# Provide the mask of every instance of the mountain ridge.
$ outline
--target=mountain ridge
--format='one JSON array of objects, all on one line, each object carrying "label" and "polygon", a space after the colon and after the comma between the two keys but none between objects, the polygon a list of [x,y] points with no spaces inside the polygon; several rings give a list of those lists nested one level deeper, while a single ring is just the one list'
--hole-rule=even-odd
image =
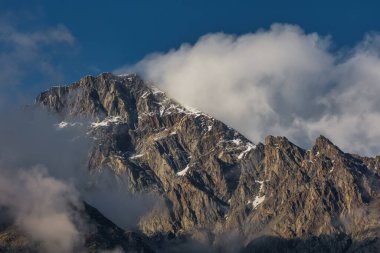
[{"label": "mountain ridge", "polygon": [[[79,117],[90,118],[89,133],[95,141],[90,154],[88,169],[93,172],[105,170],[111,171],[134,192],[153,192],[161,196],[165,205],[153,210],[139,220],[139,228],[146,236],[163,238],[169,241],[183,236],[209,243],[216,247],[223,245],[226,231],[237,233],[241,245],[248,251],[255,252],[255,248],[264,247],[262,238],[267,238],[266,245],[270,245],[274,238],[279,238],[279,244],[287,247],[289,252],[326,252],[326,248],[331,247],[331,252],[357,252],[357,247],[364,247],[362,252],[374,252],[372,247],[379,248],[380,225],[379,221],[380,157],[364,157],[345,153],[323,136],[319,136],[310,150],[301,149],[284,137],[267,136],[264,143],[254,144],[238,132],[219,121],[201,112],[181,105],[161,91],[147,84],[135,74],[120,76],[104,73],[96,77],[87,76],[72,85],[64,87],[54,87],[40,94],[36,99],[37,104],[60,116],[66,127],[70,127],[70,120]],[[366,241],[356,247],[352,241]],[[311,237],[319,240],[307,242]]]}]

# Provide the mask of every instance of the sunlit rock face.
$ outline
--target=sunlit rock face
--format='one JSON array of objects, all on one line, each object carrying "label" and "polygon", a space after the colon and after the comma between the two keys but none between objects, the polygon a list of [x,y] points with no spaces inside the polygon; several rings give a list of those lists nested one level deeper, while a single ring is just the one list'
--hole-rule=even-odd
[{"label": "sunlit rock face", "polygon": [[151,212],[140,219],[139,228],[147,237],[171,239],[189,237],[203,240],[220,249],[228,240],[226,233],[237,235],[240,247],[249,252],[297,252],[376,252],[379,248],[380,224],[379,174],[380,158],[369,158],[345,153],[323,136],[319,137],[310,150],[304,150],[283,137],[268,136],[264,143],[255,144],[233,129],[208,115],[180,104],[161,91],[134,75],[115,76],[107,72],[96,77],[87,76],[67,87],[54,87],[40,94],[36,100],[38,104],[59,115],[62,121],[57,123],[59,127],[72,127],[73,119],[82,118],[87,120],[88,133],[94,140],[88,163],[89,172],[94,174],[106,170],[112,172],[120,184],[124,184],[133,192],[155,193],[162,198],[162,205],[153,208]]}]

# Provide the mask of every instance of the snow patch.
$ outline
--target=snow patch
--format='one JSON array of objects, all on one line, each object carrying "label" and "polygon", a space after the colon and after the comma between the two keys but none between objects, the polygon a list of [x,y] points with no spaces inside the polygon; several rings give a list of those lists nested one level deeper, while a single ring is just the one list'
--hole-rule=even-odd
[{"label": "snow patch", "polygon": [[[151,88],[151,92],[157,97],[158,94],[162,94],[161,95],[158,100],[161,102],[154,102],[154,103],[159,105],[160,106],[159,111],[159,115],[161,116],[165,115],[169,115],[173,113],[192,115],[196,118],[202,115],[203,116],[207,116],[205,117],[211,118],[211,117],[194,108],[187,106],[182,106],[178,104],[173,103],[173,101],[166,97],[164,92],[160,91],[160,90],[153,86]],[[145,93],[140,97],[144,98],[149,95]]]},{"label": "snow patch", "polygon": [[79,122],[69,122],[63,121],[57,124],[55,124],[56,127],[60,129],[64,129],[63,128],[76,126],[79,125],[77,126],[82,126],[83,124]]},{"label": "snow patch", "polygon": [[255,210],[256,208],[256,207],[262,203],[265,199],[265,195],[260,197],[258,196],[257,195],[253,201],[252,200],[252,205]]},{"label": "snow patch", "polygon": [[186,174],[190,167],[191,166],[187,165],[186,168],[176,173],[178,176],[182,176],[186,175]]},{"label": "snow patch", "polygon": [[152,86],[150,87],[154,95],[161,94],[166,94],[164,92],[160,90],[156,87],[154,86]]},{"label": "snow patch", "polygon": [[255,180],[255,182],[260,184],[259,194],[260,193],[261,193],[263,189],[264,185],[264,182],[266,181]]},{"label": "snow patch", "polygon": [[155,113],[151,112],[145,113],[147,112],[143,113],[140,113],[140,115],[142,115],[137,117],[142,118],[148,116],[150,117],[155,115],[153,114]]},{"label": "snow patch", "polygon": [[141,157],[145,155],[143,154],[136,154],[134,155],[129,157],[129,159],[136,159]]},{"label": "snow patch", "polygon": [[263,192],[264,184],[265,181],[255,180],[255,182],[260,184],[260,186],[258,196],[257,195],[253,201],[250,200],[246,203],[248,204],[252,204],[254,210],[258,205],[260,205],[265,199],[265,195],[264,195],[260,197],[259,195]]},{"label": "snow patch", "polygon": [[187,112],[187,114],[191,114],[196,116],[194,117],[197,117],[203,115],[203,113],[196,109],[189,106],[185,106],[185,108]]},{"label": "snow patch", "polygon": [[160,116],[162,116],[165,110],[165,108],[166,107],[162,106],[161,105],[160,109],[159,113],[160,111]]},{"label": "snow patch", "polygon": [[256,147],[256,145],[251,144],[253,143],[248,143],[246,146],[246,148],[243,152],[239,154],[238,159],[242,159],[247,153],[253,149],[257,148]]},{"label": "snow patch", "polygon": [[57,125],[58,128],[64,128],[68,126],[69,124],[66,122],[63,121],[58,124]]},{"label": "snow patch", "polygon": [[147,91],[148,92],[144,92],[141,97],[143,99],[147,98],[151,93]]},{"label": "snow patch", "polygon": [[103,121],[99,122],[95,122],[91,123],[91,127],[95,128],[99,127],[103,127],[108,126],[112,123],[113,124],[117,124],[121,123],[121,117],[119,116],[110,116],[106,118]]},{"label": "snow patch", "polygon": [[232,142],[236,145],[240,145],[242,141],[240,140],[242,139],[233,139]]}]

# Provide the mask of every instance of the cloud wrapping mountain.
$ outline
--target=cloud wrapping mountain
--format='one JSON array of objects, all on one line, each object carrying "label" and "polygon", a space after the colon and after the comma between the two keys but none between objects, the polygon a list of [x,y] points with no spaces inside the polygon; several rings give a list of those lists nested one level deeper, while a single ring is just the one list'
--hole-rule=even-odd
[{"label": "cloud wrapping mountain", "polygon": [[370,155],[380,153],[380,145],[378,141],[380,134],[377,127],[380,122],[380,99],[377,95],[380,90],[380,58],[380,35],[373,33],[368,35],[355,47],[348,49],[332,50],[333,44],[330,38],[315,33],[307,34],[298,26],[279,24],[274,24],[267,30],[260,30],[254,33],[238,36],[221,33],[208,34],[200,38],[194,45],[184,44],[166,53],[159,53],[148,56],[134,66],[127,66],[115,71],[119,73],[135,71],[140,73],[181,102],[200,109],[218,118],[239,130],[254,141],[262,140],[269,134],[288,136],[304,147],[309,147],[317,135],[324,134],[346,150]]},{"label": "cloud wrapping mountain", "polygon": [[0,205],[8,207],[11,217],[15,220],[15,224],[36,243],[41,245],[45,252],[55,252],[60,253],[73,252],[74,248],[82,243],[83,238],[75,222],[79,222],[79,217],[74,217],[78,214],[72,210],[74,206],[77,210],[83,209],[79,199],[79,195],[72,186],[54,178],[48,175],[46,168],[41,167],[37,167],[21,170],[15,173],[11,173],[2,167],[0,170]]},{"label": "cloud wrapping mountain", "polygon": [[84,247],[85,239],[88,232],[93,232],[93,226],[84,213],[83,200],[96,208],[119,226],[128,229],[135,228],[140,217],[146,213],[156,202],[153,196],[142,194],[131,195],[128,189],[128,185],[117,181],[118,177],[107,169],[98,168],[104,172],[90,173],[87,168],[88,156],[93,143],[88,132],[90,123],[88,119],[78,117],[65,127],[59,125],[59,116],[48,113],[44,110],[29,107],[22,110],[13,108],[9,110],[0,110],[0,118],[4,119],[0,127],[0,198],[1,225],[11,222],[41,248],[41,252],[55,252],[59,253],[76,252]]},{"label": "cloud wrapping mountain", "polygon": [[5,209],[16,226],[35,243],[41,246],[44,252],[72,252],[83,245],[83,233],[87,226],[78,213],[83,210],[83,206],[80,194],[74,184],[83,180],[85,173],[82,166],[85,165],[89,142],[86,138],[73,138],[79,135],[86,136],[83,128],[73,128],[67,131],[58,131],[55,125],[57,118],[44,112],[27,109],[23,111],[14,109],[9,111],[1,111],[0,116],[3,120],[0,129],[0,137],[1,141],[0,148],[0,207]]}]

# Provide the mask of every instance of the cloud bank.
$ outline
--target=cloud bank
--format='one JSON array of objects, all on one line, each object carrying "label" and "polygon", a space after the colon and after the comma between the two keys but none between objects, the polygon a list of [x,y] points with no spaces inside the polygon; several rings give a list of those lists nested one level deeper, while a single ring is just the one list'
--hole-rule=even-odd
[{"label": "cloud bank", "polygon": [[309,148],[317,136],[321,134],[325,135],[346,151],[369,155],[380,154],[380,131],[377,127],[380,123],[380,80],[380,35],[373,33],[366,35],[364,39],[353,48],[332,51],[331,39],[315,33],[307,34],[298,26],[279,24],[274,24],[267,30],[260,30],[254,33],[238,36],[221,33],[208,34],[200,38],[194,45],[184,44],[166,53],[159,53],[148,56],[134,66],[128,66],[118,69],[116,73],[138,72],[182,103],[195,107],[223,121],[240,131],[253,141],[263,141],[266,135],[284,135],[305,148]]}]

